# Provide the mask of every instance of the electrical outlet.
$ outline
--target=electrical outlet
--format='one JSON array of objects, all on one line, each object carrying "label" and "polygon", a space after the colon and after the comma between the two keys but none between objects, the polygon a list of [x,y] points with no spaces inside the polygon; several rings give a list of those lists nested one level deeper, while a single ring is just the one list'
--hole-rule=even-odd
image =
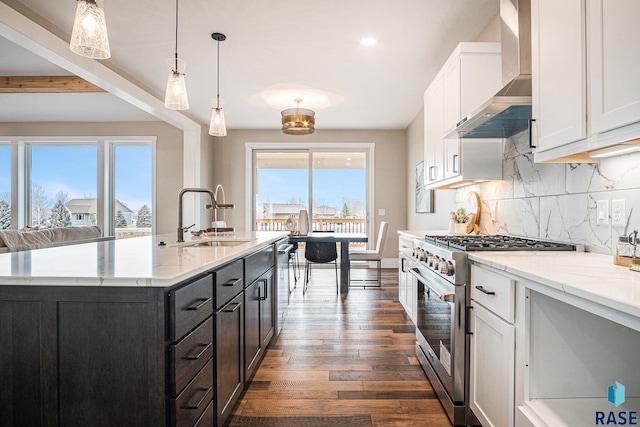
[{"label": "electrical outlet", "polygon": [[598,200],[596,203],[597,208],[596,211],[596,225],[609,225],[609,206],[608,200]]},{"label": "electrical outlet", "polygon": [[626,213],[625,208],[625,199],[619,199],[617,200],[612,200],[611,205],[612,214],[611,217],[611,222],[613,226],[624,226],[625,224]]}]

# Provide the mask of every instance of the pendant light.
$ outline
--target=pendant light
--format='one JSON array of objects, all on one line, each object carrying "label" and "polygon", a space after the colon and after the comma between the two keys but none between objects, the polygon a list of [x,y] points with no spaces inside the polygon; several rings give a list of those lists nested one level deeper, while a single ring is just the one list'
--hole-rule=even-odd
[{"label": "pendant light", "polygon": [[301,109],[300,106],[302,99],[294,99],[298,107],[283,110],[281,113],[282,117],[282,132],[286,134],[295,135],[300,135],[313,134],[315,131],[315,112],[309,109]]},{"label": "pendant light", "polygon": [[70,44],[70,50],[75,53],[82,56],[94,59],[107,59],[111,57],[105,17],[103,8],[97,5],[96,0],[78,0]]},{"label": "pendant light", "polygon": [[210,136],[223,137],[227,135],[224,113],[222,108],[220,106],[220,92],[219,88],[220,84],[220,69],[219,65],[220,61],[220,50],[219,52],[220,42],[226,40],[226,35],[219,33],[214,33],[210,36],[217,42],[217,94],[216,107],[212,108],[212,112],[209,131]]},{"label": "pendant light", "polygon": [[189,108],[188,97],[186,88],[185,75],[186,61],[178,59],[178,0],[176,0],[175,47],[175,58],[169,58],[166,60],[169,71],[165,96],[165,106],[170,109],[177,110],[186,110]]}]

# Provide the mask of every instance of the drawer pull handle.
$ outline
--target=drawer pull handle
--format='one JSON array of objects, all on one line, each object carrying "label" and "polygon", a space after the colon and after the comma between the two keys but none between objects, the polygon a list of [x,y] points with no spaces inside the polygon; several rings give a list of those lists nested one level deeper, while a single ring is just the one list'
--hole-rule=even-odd
[{"label": "drawer pull handle", "polygon": [[235,312],[241,305],[241,303],[234,303],[234,308],[229,308],[224,311],[226,312]]},{"label": "drawer pull handle", "polygon": [[201,347],[203,347],[203,348],[198,354],[194,355],[186,355],[183,359],[192,360],[196,360],[200,358],[212,345],[212,343],[205,344],[203,343],[195,346],[194,349]]},{"label": "drawer pull handle", "polygon": [[201,397],[199,401],[195,404],[192,404],[188,402],[185,404],[185,408],[188,409],[198,409],[198,408],[203,402],[206,398],[209,393],[212,389],[212,387],[204,388],[205,387],[200,387],[194,391],[192,398],[199,392],[204,392]]},{"label": "drawer pull handle", "polygon": [[[189,310],[193,311],[197,310],[201,308],[213,299],[210,297],[208,298],[203,298],[196,300],[196,303],[193,303],[196,304],[185,308],[185,310]],[[198,302],[199,300],[199,303],[197,303]]]},{"label": "drawer pull handle", "polygon": [[495,295],[495,292],[491,291],[487,291],[487,290],[482,287],[484,286],[479,285],[474,287],[476,288],[476,289],[487,295]]},{"label": "drawer pull handle", "polygon": [[227,287],[232,287],[240,283],[243,280],[240,278],[236,278],[238,279],[230,279],[226,282],[221,285]]}]

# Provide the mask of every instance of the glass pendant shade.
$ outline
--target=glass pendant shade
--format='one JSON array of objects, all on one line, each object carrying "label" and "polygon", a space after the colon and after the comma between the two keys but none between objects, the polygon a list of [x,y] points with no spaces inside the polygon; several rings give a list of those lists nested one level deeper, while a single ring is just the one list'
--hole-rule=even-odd
[{"label": "glass pendant shade", "polygon": [[95,0],[79,0],[77,3],[76,14],[70,44],[71,51],[82,56],[94,59],[106,59],[111,57],[105,17],[103,8],[99,7]]},{"label": "glass pendant shade", "polygon": [[282,127],[281,131],[286,134],[295,135],[300,135],[313,134],[315,131],[315,112],[311,110],[299,108],[299,103],[303,101],[297,98],[295,101],[298,105],[298,107],[294,108],[286,109],[281,112],[282,118]]},{"label": "glass pendant shade", "polygon": [[212,113],[209,131],[210,135],[218,137],[222,137],[227,135],[224,113],[222,108],[213,108]]},{"label": "glass pendant shade", "polygon": [[186,63],[184,60],[172,58],[167,58],[167,64],[169,71],[165,96],[165,106],[170,109],[177,110],[185,110],[189,108],[189,105],[184,72],[186,67]]}]

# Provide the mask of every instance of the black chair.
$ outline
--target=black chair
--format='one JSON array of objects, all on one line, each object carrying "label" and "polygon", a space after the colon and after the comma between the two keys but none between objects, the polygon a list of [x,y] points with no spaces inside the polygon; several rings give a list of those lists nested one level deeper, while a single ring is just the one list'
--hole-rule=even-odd
[{"label": "black chair", "polygon": [[311,264],[316,263],[328,263],[333,262],[335,267],[336,283],[337,294],[339,291],[337,261],[337,248],[335,242],[319,242],[307,241],[305,244],[305,279],[303,289],[303,293],[306,292],[311,273]]},{"label": "black chair", "polygon": [[300,277],[300,263],[299,259],[298,252],[299,247],[297,241],[291,244],[293,247],[289,253],[289,261],[291,268],[292,273],[293,271],[294,284],[294,288],[295,288]]}]

